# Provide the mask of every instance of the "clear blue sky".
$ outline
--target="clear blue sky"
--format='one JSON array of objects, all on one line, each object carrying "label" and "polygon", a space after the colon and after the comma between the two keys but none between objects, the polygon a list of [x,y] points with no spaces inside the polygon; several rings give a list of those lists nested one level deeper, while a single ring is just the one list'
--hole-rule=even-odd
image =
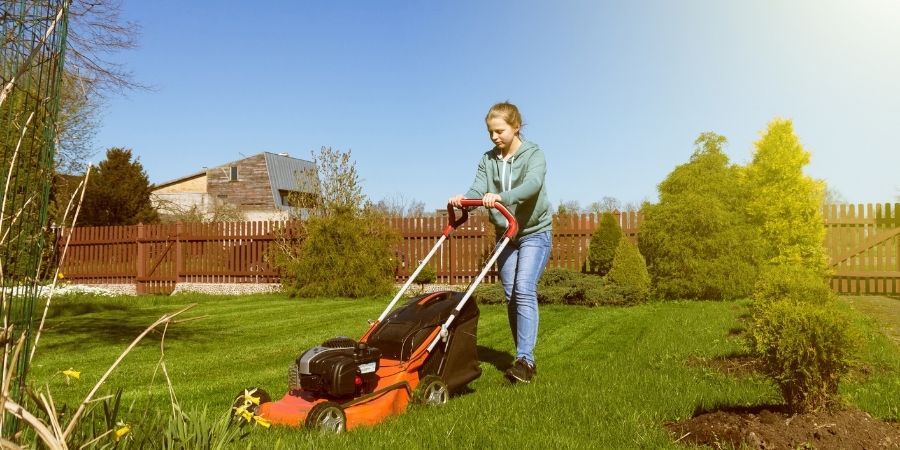
[{"label": "clear blue sky", "polygon": [[131,147],[155,183],[263,151],[284,152],[306,159],[321,146],[352,150],[368,195],[374,200],[400,195],[425,202],[428,209],[443,207],[449,195],[466,191],[481,153],[491,147],[482,120],[490,104],[507,99],[519,105],[526,122],[524,135],[544,148],[548,161],[548,188],[552,201],[575,200],[584,206],[607,195],[628,203],[656,199],[656,186],[676,165],[687,162],[698,134],[710,130],[728,137],[727,152],[734,163],[747,163],[760,132],[773,117],[789,117],[813,160],[806,170],[852,202],[895,202],[900,194],[900,6],[895,0],[829,1],[503,1],[222,1],[124,0],[125,17],[142,25],[141,48],[116,56],[134,72],[137,80],[157,88],[110,99],[96,143],[98,161],[108,146]]}]

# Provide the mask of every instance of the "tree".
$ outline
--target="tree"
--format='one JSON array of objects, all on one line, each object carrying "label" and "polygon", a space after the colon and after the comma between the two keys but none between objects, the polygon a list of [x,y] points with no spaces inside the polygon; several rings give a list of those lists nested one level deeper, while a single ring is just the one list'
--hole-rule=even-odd
[{"label": "tree", "polygon": [[732,165],[722,150],[727,138],[711,132],[701,134],[695,142],[695,150],[688,163],[676,167],[659,186],[659,203],[653,204],[645,203],[643,207],[644,217],[639,233],[639,245],[658,293],[663,297],[674,298],[728,299],[745,297],[750,294],[758,271],[759,259],[759,234],[746,217],[747,197],[742,167]]},{"label": "tree", "polygon": [[135,48],[140,30],[136,23],[121,20],[122,0],[80,0],[52,2],[47,0],[38,2],[23,2],[19,5],[12,5],[0,15],[1,29],[11,31],[0,36],[4,48],[17,55],[19,63],[14,71],[5,66],[0,77],[0,106],[15,87],[26,83],[30,75],[47,65],[47,59],[40,57],[52,43],[42,39],[29,39],[28,35],[45,36],[44,28],[52,30],[66,29],[65,65],[59,89],[59,112],[53,124],[55,140],[55,158],[59,172],[71,174],[83,172],[87,158],[93,153],[93,138],[99,123],[99,113],[105,97],[110,93],[148,88],[134,80],[132,75],[123,65],[113,62],[110,57],[118,52]]},{"label": "tree", "polygon": [[79,220],[80,224],[86,226],[131,225],[141,223],[155,223],[159,221],[158,215],[151,203],[150,197],[151,191],[149,180],[142,166],[136,157],[132,162],[132,150],[123,148],[111,148],[107,150],[105,161],[100,162],[95,173],[90,177]]},{"label": "tree", "polygon": [[574,200],[565,201],[561,200],[557,208],[556,214],[560,216],[567,216],[576,215],[581,213],[581,208],[578,201]]},{"label": "tree", "polygon": [[803,175],[803,169],[810,161],[810,153],[803,148],[794,132],[792,120],[776,119],[771,122],[760,140],[755,143],[755,150],[752,161],[747,167],[747,178],[750,197],[746,207],[751,223],[761,231],[764,244],[763,255],[768,265],[794,264],[810,268],[824,275],[829,268],[824,247],[825,230],[821,210],[824,200],[825,182]]},{"label": "tree", "polygon": [[316,164],[315,173],[302,174],[297,183],[306,183],[310,180],[316,180],[318,195],[313,198],[306,198],[306,203],[293,203],[305,205],[310,210],[297,239],[279,239],[273,261],[281,269],[283,286],[289,295],[304,297],[324,296],[331,297],[338,296],[355,298],[387,294],[392,289],[396,260],[393,249],[400,236],[389,226],[382,212],[367,201],[350,151],[343,152],[326,146],[312,156]]},{"label": "tree", "polygon": [[389,217],[421,217],[425,215],[425,203],[421,201],[407,197],[401,193],[398,193],[384,198],[372,206]]},{"label": "tree", "polygon": [[592,235],[590,242],[588,261],[588,270],[602,275],[606,275],[612,266],[613,260],[615,253],[623,234],[615,215],[611,212],[604,212],[601,216],[599,225]]}]

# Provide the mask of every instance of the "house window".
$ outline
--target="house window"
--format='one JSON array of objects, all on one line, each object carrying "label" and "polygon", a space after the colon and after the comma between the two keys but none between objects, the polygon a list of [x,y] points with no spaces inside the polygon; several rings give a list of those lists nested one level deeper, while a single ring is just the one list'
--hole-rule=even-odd
[{"label": "house window", "polygon": [[312,193],[307,192],[303,192],[283,190],[279,190],[280,197],[282,205],[287,206],[303,208],[312,208],[317,206],[319,202],[318,196]]},{"label": "house window", "polygon": [[238,168],[236,165],[230,167],[230,181],[234,182],[239,180],[238,179]]}]

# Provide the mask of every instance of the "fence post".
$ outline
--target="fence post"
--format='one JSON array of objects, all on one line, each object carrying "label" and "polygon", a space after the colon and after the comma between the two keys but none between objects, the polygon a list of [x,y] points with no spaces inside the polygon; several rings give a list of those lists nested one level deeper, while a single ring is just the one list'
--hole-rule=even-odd
[{"label": "fence post", "polygon": [[143,280],[146,276],[146,266],[145,262],[147,258],[147,249],[143,242],[146,237],[146,231],[143,224],[141,223],[137,225],[137,236],[136,238],[137,254],[135,261],[136,267],[136,275],[135,282],[136,292],[140,294],[144,293],[144,282]]},{"label": "fence post", "polygon": [[183,243],[184,223],[179,221],[176,225],[175,245],[176,277],[176,286],[183,281],[184,266],[183,247]]}]

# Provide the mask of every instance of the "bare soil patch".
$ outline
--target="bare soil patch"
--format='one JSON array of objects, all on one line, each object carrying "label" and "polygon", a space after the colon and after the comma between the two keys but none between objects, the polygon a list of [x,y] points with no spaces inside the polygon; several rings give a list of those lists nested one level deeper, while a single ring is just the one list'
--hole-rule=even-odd
[{"label": "bare soil patch", "polygon": [[667,428],[678,442],[709,446],[713,448],[790,449],[803,448],[828,449],[900,449],[900,424],[880,421],[859,410],[850,410],[790,415],[777,406],[752,408],[733,408],[701,413],[688,420],[666,424]]}]

